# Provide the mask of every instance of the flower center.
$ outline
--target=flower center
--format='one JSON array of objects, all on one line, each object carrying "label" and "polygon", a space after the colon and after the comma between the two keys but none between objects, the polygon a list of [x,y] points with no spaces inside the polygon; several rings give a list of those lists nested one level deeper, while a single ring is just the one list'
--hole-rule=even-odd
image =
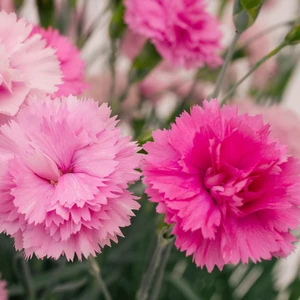
[{"label": "flower center", "polygon": [[215,173],[214,168],[208,168],[205,175],[204,180],[204,185],[207,190],[222,212],[225,215],[229,213],[233,213],[237,215],[241,215],[241,211],[240,209],[243,204],[243,199],[240,195],[240,193],[244,188],[248,182],[248,180],[226,180],[225,174],[221,173]]},{"label": "flower center", "polygon": [[51,185],[56,186],[58,184],[60,176],[61,178],[64,174],[73,173],[73,171],[70,167],[67,171],[63,171],[60,169],[58,169],[58,170],[60,174],[59,178],[57,179],[56,180],[50,179],[49,182]]}]

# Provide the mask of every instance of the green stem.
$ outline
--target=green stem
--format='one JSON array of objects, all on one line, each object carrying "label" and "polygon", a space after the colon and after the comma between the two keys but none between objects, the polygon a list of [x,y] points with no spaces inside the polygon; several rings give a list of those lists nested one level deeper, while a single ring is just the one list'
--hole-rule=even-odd
[{"label": "green stem", "polygon": [[100,288],[104,295],[105,299],[106,300],[112,300],[112,298],[102,278],[100,269],[98,264],[94,257],[90,256],[89,255],[88,261],[90,268],[91,274],[93,275],[97,282]]},{"label": "green stem", "polygon": [[220,3],[218,10],[217,17],[218,15],[218,19],[221,19],[224,13],[224,11],[226,7],[228,0],[222,0]]},{"label": "green stem", "polygon": [[196,73],[193,80],[192,85],[188,93],[182,100],[184,102],[191,100],[195,92],[198,82],[198,78],[197,73]]},{"label": "green stem", "polygon": [[247,74],[238,81],[225,95],[221,102],[221,105],[224,105],[226,102],[232,95],[239,85],[245,81],[254,71],[258,69],[261,65],[272,57],[276,55],[282,49],[289,44],[285,43],[287,42],[283,42],[277,47],[268,54],[262,58],[251,67]]},{"label": "green stem", "polygon": [[159,267],[158,274],[158,275],[154,284],[153,291],[150,300],[156,300],[159,298],[159,294],[161,289],[164,277],[166,266],[170,256],[173,245],[173,243],[169,243],[167,246],[166,250],[165,248],[165,253],[161,263]]},{"label": "green stem", "polygon": [[245,42],[240,48],[241,49],[248,47],[250,44],[262,37],[274,31],[279,28],[280,28],[284,26],[291,26],[295,24],[298,20],[299,19],[295,19],[287,21],[286,21],[275,24],[263,30],[252,36],[248,39]]},{"label": "green stem", "polygon": [[164,251],[166,248],[174,239],[171,235],[170,231],[172,227],[166,228],[168,227],[164,227],[161,231],[158,236],[157,244],[156,248],[152,257],[147,271],[144,275],[139,289],[137,293],[136,298],[138,300],[147,300],[149,296],[149,291],[151,287],[158,268],[161,263],[163,256]]},{"label": "green stem", "polygon": [[112,39],[111,40],[111,53],[110,62],[111,80],[110,93],[108,102],[111,103],[114,101],[115,101],[115,94],[116,76],[115,64],[116,60],[116,41]]},{"label": "green stem", "polygon": [[31,274],[28,263],[24,258],[22,254],[20,257],[20,258],[22,269],[22,279],[24,287],[27,297],[28,300],[36,300],[35,293],[32,281]]},{"label": "green stem", "polygon": [[208,98],[209,99],[213,98],[217,98],[219,94],[225,75],[227,69],[231,61],[236,45],[241,34],[240,32],[236,31],[235,35],[231,44],[227,52],[224,63],[218,76],[215,88],[213,92]]},{"label": "green stem", "polygon": [[113,101],[111,103],[112,111],[113,115],[119,115],[120,118],[121,109],[121,105],[128,96],[131,85],[130,81],[128,80],[124,89],[122,93],[119,97],[114,97]]}]

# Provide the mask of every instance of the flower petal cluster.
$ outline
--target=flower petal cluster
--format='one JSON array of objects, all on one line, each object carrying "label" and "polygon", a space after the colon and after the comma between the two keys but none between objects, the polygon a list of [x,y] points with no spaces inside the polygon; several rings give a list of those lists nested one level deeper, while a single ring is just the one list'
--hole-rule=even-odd
[{"label": "flower petal cluster", "polygon": [[264,125],[262,116],[238,115],[237,107],[226,106],[221,109],[218,100],[214,99],[209,102],[205,101],[203,110],[200,106],[194,106],[189,115],[186,111],[178,118],[170,130],[158,130],[153,133],[154,142],[148,142],[143,148],[149,153],[144,157],[143,169],[144,181],[148,186],[147,191],[151,201],[158,203],[157,212],[166,214],[166,223],[174,224],[173,233],[176,237],[175,245],[182,251],[186,251],[186,255],[192,255],[197,266],[206,266],[209,272],[216,266],[221,270],[225,264],[247,263],[249,259],[256,262],[276,256],[286,257],[293,249],[292,242],[297,239],[289,232],[299,226],[300,206],[299,174],[300,170],[298,161],[287,154],[287,148],[270,137],[269,125]]},{"label": "flower petal cluster", "polygon": [[217,67],[223,62],[218,53],[221,48],[220,42],[222,36],[217,19],[212,15],[208,13],[205,4],[203,0],[180,0],[176,1],[162,0],[125,0],[126,11],[125,14],[125,20],[132,31],[150,39],[158,51],[163,57],[174,65],[187,68],[196,67],[201,67],[206,64],[211,67]]},{"label": "flower petal cluster", "polygon": [[117,242],[117,236],[122,236],[120,228],[130,225],[130,218],[134,215],[133,210],[139,209],[138,199],[127,190],[128,184],[139,179],[139,173],[135,170],[139,165],[140,157],[137,153],[138,148],[134,142],[130,142],[130,137],[120,137],[120,128],[116,128],[116,117],[110,117],[111,111],[105,103],[100,106],[92,99],[81,101],[72,96],[53,99],[44,96],[43,98],[29,97],[16,116],[0,127],[0,232],[5,232],[15,238],[16,249],[23,249],[27,258],[35,254],[38,258],[51,257],[57,259],[64,254],[68,260],[73,260],[75,253],[79,259],[101,251],[101,246],[110,245],[111,240]]},{"label": "flower petal cluster", "polygon": [[57,91],[57,85],[61,83],[61,74],[58,60],[57,60],[54,49],[46,47],[46,43],[42,40],[40,35],[36,35],[30,36],[32,26],[22,19],[17,20],[17,16],[14,12],[9,14],[4,11],[0,11],[0,114],[4,114],[10,116],[14,116],[18,111],[20,106],[25,100],[28,95],[46,93],[50,94]]},{"label": "flower petal cluster", "polygon": [[47,47],[53,48],[56,52],[57,58],[60,64],[60,69],[62,73],[62,77],[63,83],[58,86],[58,91],[51,95],[53,98],[63,96],[76,95],[80,95],[87,86],[84,80],[84,72],[85,64],[80,55],[80,53],[76,47],[72,43],[68,38],[60,34],[57,30],[50,27],[46,29],[36,26],[32,29],[31,35],[40,34],[41,36],[46,42]]}]

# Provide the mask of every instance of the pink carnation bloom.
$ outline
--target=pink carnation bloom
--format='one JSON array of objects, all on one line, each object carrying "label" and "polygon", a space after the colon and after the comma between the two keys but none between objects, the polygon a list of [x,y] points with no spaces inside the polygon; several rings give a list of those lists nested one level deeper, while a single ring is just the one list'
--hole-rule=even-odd
[{"label": "pink carnation bloom", "polygon": [[84,81],[84,73],[85,63],[81,58],[78,50],[67,37],[63,36],[55,29],[50,28],[46,29],[35,26],[32,31],[31,36],[37,33],[41,35],[46,42],[47,46],[53,48],[56,52],[57,57],[61,67],[62,77],[63,83],[58,86],[58,91],[52,95],[53,98],[62,96],[75,95],[80,95],[87,86]]},{"label": "pink carnation bloom", "polygon": [[0,300],[7,300],[8,298],[8,293],[6,287],[7,283],[6,285],[6,281],[0,280]]},{"label": "pink carnation bloom", "polygon": [[73,260],[75,253],[79,259],[101,251],[100,247],[110,244],[111,239],[117,243],[117,236],[122,236],[120,228],[130,225],[130,218],[135,214],[131,211],[140,208],[136,198],[127,190],[128,184],[140,178],[136,169],[139,165],[140,156],[136,153],[138,149],[135,143],[130,141],[130,137],[121,137],[119,129],[115,127],[117,123],[116,117],[110,117],[111,110],[103,103],[99,108],[95,100],[79,101],[74,95],[67,98],[58,98],[51,100],[48,96],[42,99],[28,98],[28,104],[23,105],[16,117],[0,127],[0,147],[2,155],[0,173],[0,231],[12,235],[15,239],[16,249],[24,248],[26,257],[31,257],[34,253],[38,258],[51,257],[57,259],[64,254],[68,260]]},{"label": "pink carnation bloom", "polygon": [[45,47],[45,42],[42,40],[40,35],[35,35],[29,38],[32,26],[22,19],[17,20],[16,13],[9,14],[4,11],[0,11],[0,89],[0,114],[12,116],[16,114],[20,106],[25,100],[27,95],[39,93],[54,93],[57,89],[57,85],[61,83],[61,75],[57,58],[53,49]]},{"label": "pink carnation bloom", "polygon": [[218,53],[221,47],[220,43],[222,36],[217,19],[207,12],[203,0],[181,0],[177,1],[161,0],[125,0],[126,11],[125,14],[125,20],[132,31],[137,33],[150,39],[156,47],[158,51],[163,57],[174,65],[187,68],[196,67],[201,67],[206,64],[212,67],[218,66],[223,62]]},{"label": "pink carnation bloom", "polygon": [[297,240],[288,232],[298,226],[300,213],[299,166],[298,161],[286,154],[286,148],[269,137],[269,126],[264,124],[261,116],[238,115],[237,107],[226,106],[221,110],[217,99],[210,102],[204,101],[204,109],[195,105],[191,110],[191,114],[183,113],[170,130],[158,130],[153,133],[154,142],[148,142],[143,148],[149,153],[145,157],[143,168],[144,181],[148,186],[146,191],[153,201],[158,203],[157,212],[166,214],[166,223],[174,224],[173,233],[176,237],[176,246],[187,255],[191,255],[198,266],[206,266],[208,271],[212,271],[215,265],[221,270],[225,264],[247,263],[249,258],[255,262],[280,256],[286,257],[294,248],[291,242]]}]

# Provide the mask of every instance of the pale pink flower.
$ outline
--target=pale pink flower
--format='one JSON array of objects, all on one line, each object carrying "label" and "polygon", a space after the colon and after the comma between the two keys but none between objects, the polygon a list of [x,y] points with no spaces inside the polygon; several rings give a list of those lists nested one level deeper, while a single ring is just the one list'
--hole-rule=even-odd
[{"label": "pale pink flower", "polygon": [[8,293],[6,287],[7,284],[6,281],[0,280],[0,300],[7,300],[8,298]]},{"label": "pale pink flower", "polygon": [[120,45],[121,54],[122,53],[130,59],[133,60],[141,51],[146,41],[146,38],[128,29],[125,33]]},{"label": "pale pink flower", "polygon": [[261,114],[265,123],[269,123],[271,131],[270,135],[281,143],[288,146],[288,153],[299,159],[300,159],[300,120],[296,114],[292,111],[281,107],[277,105],[267,106],[263,106],[254,104],[251,100],[246,100],[237,102],[240,112],[245,113],[249,113],[250,115]]},{"label": "pale pink flower", "polygon": [[40,35],[35,35],[29,38],[32,26],[22,19],[17,20],[17,16],[13,13],[9,14],[1,10],[0,15],[0,109],[0,114],[12,116],[16,114],[20,106],[25,100],[26,96],[30,94],[45,93],[51,94],[57,91],[57,85],[61,83],[61,75],[57,58],[53,49],[45,47],[45,42],[42,40]]},{"label": "pale pink flower", "polygon": [[[112,80],[111,72],[109,72],[96,76],[90,76],[85,79],[89,87],[84,93],[84,97],[92,98],[99,103],[107,102],[110,97],[110,92]],[[126,97],[123,101],[121,105],[121,109],[123,114],[126,118],[133,114],[136,107],[139,102],[140,98],[138,86],[136,84],[132,84]],[[120,97],[126,87],[127,81],[126,76],[127,75],[121,72],[117,72],[115,75],[115,84],[114,97]]]},{"label": "pale pink flower", "polygon": [[68,260],[73,260],[75,252],[79,260],[101,251],[102,247],[118,240],[118,236],[122,236],[121,228],[130,225],[130,218],[134,215],[133,211],[140,207],[136,198],[127,190],[128,184],[140,178],[136,169],[139,165],[140,156],[136,153],[138,149],[135,143],[130,141],[130,137],[121,137],[119,128],[115,127],[117,123],[116,117],[110,117],[111,111],[105,103],[100,106],[92,99],[81,101],[72,95],[67,98],[57,98],[53,100],[49,97],[38,99],[30,97],[20,110],[16,117],[0,127],[0,163],[0,230],[14,236],[16,248],[24,248],[25,256],[30,258],[34,253],[38,258],[51,257],[57,259],[64,254]]},{"label": "pale pink flower", "polygon": [[204,110],[199,106],[192,107],[190,116],[186,111],[180,116],[170,130],[158,130],[153,133],[154,142],[148,142],[143,148],[149,153],[145,157],[143,168],[144,181],[148,186],[146,191],[153,202],[158,202],[157,211],[166,214],[165,221],[169,224],[174,224],[173,233],[176,237],[175,245],[182,251],[186,251],[186,255],[192,255],[197,266],[206,266],[209,272],[216,266],[221,270],[225,264],[247,263],[249,258],[255,262],[280,256],[285,257],[294,249],[292,242],[296,240],[290,231],[298,226],[300,213],[299,166],[298,161],[286,154],[286,148],[269,137],[269,126],[264,124],[261,116],[238,115],[237,107],[224,106],[221,110],[217,99],[210,102],[204,101]]},{"label": "pale pink flower", "polygon": [[[193,83],[193,74],[185,70],[180,70],[168,65],[165,60],[153,70],[140,84],[140,89],[143,96],[156,101],[162,98],[166,94],[171,91],[172,92],[179,97],[182,98],[186,97],[190,93]],[[198,83],[195,88],[193,95],[197,102],[199,102],[203,99],[204,89],[204,84]]]},{"label": "pale pink flower", "polygon": [[62,35],[55,29],[50,28],[46,29],[36,26],[35,26],[32,31],[31,35],[40,34],[45,41],[47,46],[53,48],[56,52],[57,57],[60,64],[60,68],[62,73],[62,77],[63,83],[58,86],[58,91],[52,95],[53,98],[62,96],[75,95],[80,95],[87,86],[84,81],[84,73],[85,63],[81,58],[80,53],[76,47],[72,43],[68,38]]},{"label": "pale pink flower", "polygon": [[188,68],[195,67],[201,67],[206,64],[211,67],[217,67],[223,62],[218,54],[221,47],[220,45],[222,36],[217,19],[208,13],[203,0],[181,0],[177,1],[161,0],[125,0],[125,5],[126,9],[125,16],[125,20],[131,30],[151,40],[160,54],[174,65]]}]

